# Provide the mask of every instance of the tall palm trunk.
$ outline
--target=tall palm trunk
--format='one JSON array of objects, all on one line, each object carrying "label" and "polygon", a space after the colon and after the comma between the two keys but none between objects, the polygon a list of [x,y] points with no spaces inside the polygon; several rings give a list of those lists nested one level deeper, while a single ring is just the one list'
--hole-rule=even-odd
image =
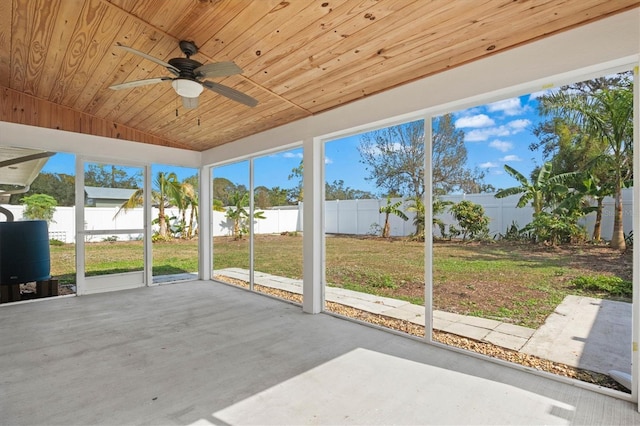
[{"label": "tall palm trunk", "polygon": [[594,227],[592,235],[592,241],[597,242],[601,241],[601,231],[603,206],[603,202],[604,198],[602,197],[597,197],[596,219],[595,220]]},{"label": "tall palm trunk", "polygon": [[624,237],[623,226],[623,217],[622,194],[621,185],[617,185],[615,197],[615,206],[614,219],[613,232],[611,242],[611,247],[620,251],[626,251],[626,245]]}]

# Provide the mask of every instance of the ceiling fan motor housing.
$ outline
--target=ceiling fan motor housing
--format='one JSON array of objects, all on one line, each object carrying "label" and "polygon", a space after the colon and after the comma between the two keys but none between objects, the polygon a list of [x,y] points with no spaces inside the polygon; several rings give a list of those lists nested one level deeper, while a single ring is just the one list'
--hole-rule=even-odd
[{"label": "ceiling fan motor housing", "polygon": [[193,70],[203,65],[199,62],[188,58],[173,58],[168,60],[168,63],[178,69],[180,72],[179,78],[183,78],[187,79],[196,80],[196,77]]}]

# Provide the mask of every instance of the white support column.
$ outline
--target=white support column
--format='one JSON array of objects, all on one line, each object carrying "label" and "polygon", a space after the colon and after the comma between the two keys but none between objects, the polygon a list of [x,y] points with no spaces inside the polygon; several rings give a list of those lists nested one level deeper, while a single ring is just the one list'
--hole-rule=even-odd
[{"label": "white support column", "polygon": [[199,201],[198,206],[199,212],[198,231],[199,241],[198,239],[199,251],[198,272],[200,280],[210,280],[212,276],[212,228],[212,177],[210,167],[201,167],[199,171]]},{"label": "white support column", "polygon": [[153,264],[152,225],[152,188],[151,165],[145,165],[144,170],[143,202],[144,210],[143,224],[144,230],[144,266],[145,274],[144,281],[146,286],[153,286]]},{"label": "white support column", "polygon": [[432,151],[432,117],[428,116],[424,120],[424,136],[425,142],[424,157],[424,185],[425,191],[423,201],[425,207],[424,236],[425,241],[424,248],[424,269],[425,287],[424,291],[425,309],[425,340],[431,343],[433,331],[433,258],[433,228],[431,225],[433,222],[433,206]]},{"label": "white support column", "polygon": [[76,294],[81,295],[85,293],[85,251],[84,228],[84,207],[85,203],[84,194],[84,177],[83,158],[80,156],[76,156],[75,165],[75,225],[76,269]]},{"label": "white support column", "polygon": [[324,175],[323,171],[324,155],[324,143],[320,140],[309,139],[303,141],[303,164],[304,168],[303,177],[304,202],[303,233],[303,312],[315,314],[323,311],[324,307],[324,216],[323,212],[324,206]]},{"label": "white support column", "polygon": [[254,227],[255,223],[254,214],[255,210],[254,193],[254,159],[253,157],[249,159],[249,287],[252,292],[254,289],[254,281],[255,277],[254,270]]},{"label": "white support column", "polygon": [[[633,250],[632,307],[632,391],[632,396],[636,402],[638,402],[640,389],[639,386],[640,362],[640,358],[638,350],[638,344],[640,337],[640,250]],[[640,79],[639,64],[634,65],[634,95],[633,100],[634,104],[633,119],[633,168],[634,174],[633,181],[633,217],[632,226],[634,230],[640,230],[640,130]],[[640,411],[640,405],[638,405],[638,411]]]}]

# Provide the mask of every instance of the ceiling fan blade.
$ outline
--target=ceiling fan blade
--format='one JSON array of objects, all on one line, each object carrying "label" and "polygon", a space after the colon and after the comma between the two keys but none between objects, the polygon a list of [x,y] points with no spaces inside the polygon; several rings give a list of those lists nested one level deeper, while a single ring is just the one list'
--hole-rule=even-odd
[{"label": "ceiling fan blade", "polygon": [[194,69],[194,73],[197,77],[206,78],[223,77],[240,74],[244,71],[237,65],[231,61],[222,62],[212,63],[206,64]]},{"label": "ceiling fan blade", "polygon": [[121,44],[121,43],[117,42],[116,45],[118,47],[140,56],[146,59],[164,67],[168,69],[172,73],[177,76],[180,74],[180,70],[168,63],[159,59],[127,46]]},{"label": "ceiling fan blade", "polygon": [[193,109],[197,108],[199,98],[197,97],[188,97],[182,96],[182,100],[183,106],[186,109]]},{"label": "ceiling fan blade", "polygon": [[115,90],[127,89],[141,86],[159,83],[163,81],[174,80],[170,77],[160,77],[156,78],[141,80],[137,80],[109,86],[110,89]]},{"label": "ceiling fan blade", "polygon": [[229,87],[218,83],[207,81],[202,81],[202,85],[208,89],[226,97],[237,102],[241,103],[250,107],[255,107],[258,103],[258,101],[250,96]]}]

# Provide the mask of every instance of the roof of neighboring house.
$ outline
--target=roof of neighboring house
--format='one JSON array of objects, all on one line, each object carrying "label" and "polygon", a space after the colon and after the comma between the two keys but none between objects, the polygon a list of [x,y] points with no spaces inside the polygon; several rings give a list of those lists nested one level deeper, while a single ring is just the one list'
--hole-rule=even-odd
[{"label": "roof of neighboring house", "polygon": [[125,200],[130,198],[137,189],[110,188],[98,187],[85,186],[85,192],[88,198],[97,199],[104,199]]}]

